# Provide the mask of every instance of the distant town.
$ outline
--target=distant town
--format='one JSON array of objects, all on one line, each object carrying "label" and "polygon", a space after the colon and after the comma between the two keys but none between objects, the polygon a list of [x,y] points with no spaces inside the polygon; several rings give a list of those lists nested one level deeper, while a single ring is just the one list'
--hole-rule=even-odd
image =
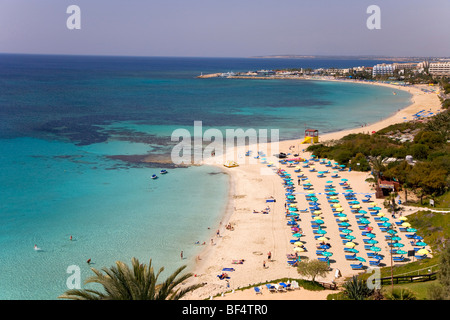
[{"label": "distant town", "polygon": [[[200,75],[199,78],[211,78],[215,77],[226,78],[253,79],[312,79],[317,78],[343,80],[376,81],[381,81],[400,82],[405,85],[420,84],[440,84],[444,83],[448,86],[448,78],[450,78],[450,59],[441,59],[439,60],[426,60],[418,62],[388,63],[377,64],[373,66],[358,66],[346,68],[293,68],[266,70],[259,70],[240,72],[229,72]],[[445,96],[441,97],[445,100],[450,97]]]}]

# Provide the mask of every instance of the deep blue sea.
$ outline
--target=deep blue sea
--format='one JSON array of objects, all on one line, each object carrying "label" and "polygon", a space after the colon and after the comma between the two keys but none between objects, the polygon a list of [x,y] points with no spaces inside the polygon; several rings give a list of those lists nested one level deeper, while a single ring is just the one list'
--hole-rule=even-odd
[{"label": "deep blue sea", "polygon": [[[302,138],[305,127],[318,129],[322,133],[355,127],[374,122],[386,117],[409,104],[410,96],[403,91],[394,96],[391,90],[383,87],[322,81],[212,79],[196,79],[202,73],[288,68],[372,66],[383,61],[352,60],[316,60],[225,58],[104,57],[87,56],[3,55],[0,60],[0,299],[55,299],[66,290],[67,268],[72,265],[80,266],[83,281],[92,274],[85,260],[92,259],[94,268],[110,267],[118,260],[129,262],[132,256],[146,263],[151,258],[155,267],[165,267],[163,278],[183,264],[190,266],[202,247],[194,243],[207,241],[212,237],[227,206],[228,176],[219,169],[207,166],[178,168],[156,161],[142,164],[141,157],[164,155],[171,150],[170,136],[177,127],[192,130],[194,121],[202,121],[204,128],[231,128],[280,129],[280,139]],[[159,175],[161,167],[168,168],[169,174]],[[149,178],[155,173],[160,176],[156,181]],[[184,252],[185,259],[180,259],[180,251]],[[42,251],[33,250],[35,243]]]}]

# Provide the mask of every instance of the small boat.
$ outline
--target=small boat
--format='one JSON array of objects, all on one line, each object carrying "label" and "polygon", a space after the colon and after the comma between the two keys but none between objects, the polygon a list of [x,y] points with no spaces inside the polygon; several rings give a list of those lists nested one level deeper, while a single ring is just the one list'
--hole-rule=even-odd
[{"label": "small boat", "polygon": [[164,169],[160,171],[161,174],[165,174],[169,172],[168,171]]},{"label": "small boat", "polygon": [[157,179],[158,178],[156,174],[153,174],[151,178],[153,179]]}]

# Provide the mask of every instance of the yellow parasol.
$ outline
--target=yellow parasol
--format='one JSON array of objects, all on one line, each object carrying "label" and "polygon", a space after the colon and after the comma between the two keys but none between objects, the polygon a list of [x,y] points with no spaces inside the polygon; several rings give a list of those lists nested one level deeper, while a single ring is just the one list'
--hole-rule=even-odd
[{"label": "yellow parasol", "polygon": [[380,212],[376,215],[381,217],[385,216],[385,213],[384,212]]},{"label": "yellow parasol", "polygon": [[339,217],[338,220],[341,221],[347,221],[349,220],[345,217]]},{"label": "yellow parasol", "polygon": [[352,248],[356,246],[356,244],[352,242],[348,242],[344,245],[347,247]]},{"label": "yellow parasol", "polygon": [[316,240],[324,241],[329,240],[327,237],[323,236],[320,237]]},{"label": "yellow parasol", "polygon": [[359,205],[354,205],[350,207],[352,208],[357,209],[362,207]]},{"label": "yellow parasol", "polygon": [[403,216],[398,219],[402,221],[407,221],[408,219],[409,218]]},{"label": "yellow parasol", "polygon": [[337,203],[338,204],[333,204],[334,209],[335,208],[337,208],[341,207],[341,205]]},{"label": "yellow parasol", "polygon": [[306,250],[304,248],[299,247],[292,249],[296,252],[303,252]]},{"label": "yellow parasol", "polygon": [[421,249],[416,252],[416,253],[420,255],[430,254],[428,253],[430,252],[426,249]]},{"label": "yellow parasol", "polygon": [[341,208],[337,208],[336,211],[341,212],[343,211],[343,208],[339,207]]},{"label": "yellow parasol", "polygon": [[411,227],[411,224],[409,222],[405,222],[401,224],[403,225],[401,226],[406,227]]}]

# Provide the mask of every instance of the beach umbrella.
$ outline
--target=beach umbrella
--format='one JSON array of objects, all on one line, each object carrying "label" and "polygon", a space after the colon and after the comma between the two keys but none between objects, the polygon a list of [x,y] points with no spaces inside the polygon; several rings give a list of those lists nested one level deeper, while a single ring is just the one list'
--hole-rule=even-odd
[{"label": "beach umbrella", "polygon": [[358,209],[362,207],[359,205],[352,205],[351,208]]},{"label": "beach umbrella", "polygon": [[338,208],[342,206],[339,204],[333,204],[333,207]]},{"label": "beach umbrella", "polygon": [[370,240],[365,241],[370,244],[374,244],[378,243],[378,241],[374,239],[370,239]]},{"label": "beach umbrella", "polygon": [[393,247],[404,247],[404,244],[400,243],[395,243],[394,242]]},{"label": "beach umbrella", "polygon": [[407,228],[406,231],[409,232],[416,232],[418,231],[414,228]]},{"label": "beach umbrella", "polygon": [[323,256],[329,257],[333,255],[333,253],[332,252],[324,251],[322,253]]},{"label": "beach umbrella", "polygon": [[366,262],[366,260],[364,258],[360,257],[356,257],[356,259],[362,262]]},{"label": "beach umbrella", "polygon": [[321,249],[325,249],[325,250],[330,248],[330,246],[328,245],[322,245],[318,247]]},{"label": "beach umbrella", "polygon": [[423,237],[416,235],[412,237],[417,240],[422,240],[423,238]]},{"label": "beach umbrella", "polygon": [[301,247],[297,247],[292,250],[295,252],[304,252],[305,250],[305,249]]},{"label": "beach umbrella", "polygon": [[345,237],[346,239],[351,240],[352,240],[356,239],[356,237],[349,234],[348,233]]},{"label": "beach umbrella", "polygon": [[318,210],[314,210],[316,211],[312,212],[316,215],[318,215],[322,214],[322,211]]},{"label": "beach umbrella", "polygon": [[391,240],[395,241],[399,241],[402,239],[400,237],[396,236],[394,237],[392,237]]},{"label": "beach umbrella", "polygon": [[426,249],[421,249],[416,252],[421,255],[429,254],[429,251]]},{"label": "beach umbrella", "polygon": [[348,203],[352,204],[360,204],[360,202],[355,200],[353,200]]},{"label": "beach umbrella", "polygon": [[371,252],[372,251],[377,252],[381,251],[381,248],[379,247],[374,246],[370,247]]},{"label": "beach umbrella", "polygon": [[376,235],[372,233],[368,233],[367,232],[366,237],[371,238],[375,238],[376,236]]},{"label": "beach umbrella", "polygon": [[416,245],[419,246],[425,246],[428,244],[424,242],[417,242]]},{"label": "beach umbrella", "polygon": [[348,252],[359,253],[359,251],[358,250],[354,248],[349,248],[351,249],[347,249]]},{"label": "beach umbrella", "polygon": [[340,223],[339,225],[345,227],[347,227],[351,225],[347,222],[342,222],[344,223]]},{"label": "beach umbrella", "polygon": [[339,203],[339,200],[335,199],[333,199],[328,202],[335,203]]},{"label": "beach umbrella", "polygon": [[324,221],[322,220],[316,220],[315,222],[318,224],[324,224]]},{"label": "beach umbrella", "polygon": [[328,232],[324,231],[326,230],[321,229],[317,230],[317,233],[320,234],[325,234]]},{"label": "beach umbrella", "polygon": [[359,210],[358,213],[366,214],[368,212],[364,210]]},{"label": "beach umbrella", "polygon": [[326,183],[333,183],[333,181],[326,181]]},{"label": "beach umbrella", "polygon": [[364,229],[364,230],[371,231],[373,230],[373,228],[367,225],[366,225]]},{"label": "beach umbrella", "polygon": [[345,217],[339,217],[338,220],[341,221],[347,221],[349,220]]},{"label": "beach umbrella", "polygon": [[349,229],[345,229],[340,232],[347,234],[354,232],[352,231],[354,230]]},{"label": "beach umbrella", "polygon": [[379,212],[377,215],[377,216],[382,217],[386,216],[385,215],[385,213],[383,212]]},{"label": "beach umbrella", "polygon": [[407,254],[407,252],[403,250],[398,250],[397,249],[396,254]]},{"label": "beach umbrella", "polygon": [[402,221],[406,221],[409,219],[407,217],[403,216],[398,219]]},{"label": "beach umbrella", "polygon": [[298,241],[294,243],[294,245],[298,246],[302,246],[305,244],[303,242],[299,241]]},{"label": "beach umbrella", "polygon": [[339,208],[334,209],[338,212],[342,212],[344,209],[340,207],[341,208]]},{"label": "beach umbrella", "polygon": [[[381,208],[377,206],[372,207],[373,210],[378,210],[376,211],[381,210]],[[369,207],[369,209],[370,209],[370,208]]]},{"label": "beach umbrella", "polygon": [[295,233],[291,236],[298,238],[302,236],[302,234],[300,233]]},{"label": "beach umbrella", "polygon": [[390,220],[388,219],[390,218],[385,217],[381,217],[380,220],[381,221],[385,222]]},{"label": "beach umbrella", "polygon": [[342,179],[340,180],[342,181],[347,181],[349,180],[344,178]]},{"label": "beach umbrella", "polygon": [[356,244],[352,242],[348,242],[344,245],[347,247],[352,248],[356,246]]},{"label": "beach umbrella", "polygon": [[403,225],[401,226],[406,227],[411,227],[411,224],[409,222],[405,222],[401,224]]},{"label": "beach umbrella", "polygon": [[391,223],[385,222],[381,224],[383,227],[390,227],[391,225]]},{"label": "beach umbrella", "polygon": [[343,213],[339,213],[338,212],[337,217],[347,217],[347,215]]},{"label": "beach umbrella", "polygon": [[316,240],[324,241],[329,240],[327,237],[323,236],[320,237]]},{"label": "beach umbrella", "polygon": [[391,230],[393,229],[386,231],[391,234],[395,234],[398,232],[395,230]]}]

